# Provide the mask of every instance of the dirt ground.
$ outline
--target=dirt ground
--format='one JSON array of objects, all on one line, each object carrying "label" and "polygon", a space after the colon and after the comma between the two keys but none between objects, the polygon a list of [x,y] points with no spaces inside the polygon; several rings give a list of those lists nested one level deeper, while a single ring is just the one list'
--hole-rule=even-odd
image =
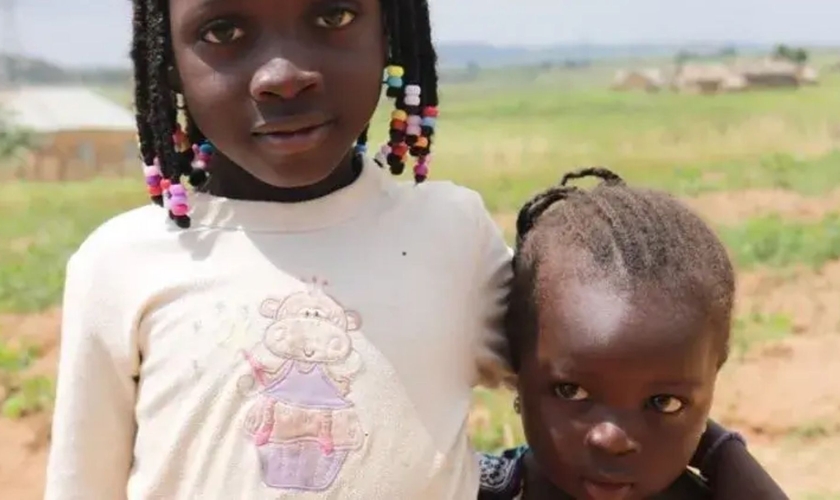
[{"label": "dirt ground", "polygon": [[[722,371],[713,414],[725,424],[741,430],[749,439],[752,451],[785,488],[792,498],[799,500],[840,500],[840,487],[835,479],[840,462],[840,363],[836,360],[840,349],[840,264],[838,260],[818,272],[804,271],[781,277],[769,271],[739,275],[738,313],[782,314],[791,320],[791,334],[753,345],[746,355],[734,357]],[[36,416],[20,421],[0,420],[0,497],[18,500],[41,500],[43,493],[43,476],[49,440],[48,416]],[[754,191],[726,195],[714,194],[691,200],[693,206],[715,221],[735,220],[775,211],[786,217],[815,217],[840,207],[840,193],[815,201],[785,193]],[[0,317],[0,330],[7,337],[32,341],[42,345],[45,356],[31,369],[39,373],[54,373],[57,354],[59,312],[52,312],[35,316]]]}]

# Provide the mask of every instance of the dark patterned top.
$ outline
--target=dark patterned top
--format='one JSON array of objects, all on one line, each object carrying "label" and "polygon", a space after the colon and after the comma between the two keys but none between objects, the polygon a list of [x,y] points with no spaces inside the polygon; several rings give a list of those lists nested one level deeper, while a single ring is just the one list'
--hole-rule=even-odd
[{"label": "dark patterned top", "polygon": [[480,487],[478,500],[517,500],[521,498],[523,482],[523,457],[527,451],[527,447],[523,446],[506,451],[500,456],[482,454],[479,459],[480,469]]},{"label": "dark patterned top", "polygon": [[[480,487],[478,500],[523,500],[524,472],[523,458],[529,449],[524,446],[506,451],[499,456],[482,454],[479,458],[480,470]],[[655,496],[655,500],[695,500],[712,499],[711,491],[703,479],[687,469],[666,491]]]}]

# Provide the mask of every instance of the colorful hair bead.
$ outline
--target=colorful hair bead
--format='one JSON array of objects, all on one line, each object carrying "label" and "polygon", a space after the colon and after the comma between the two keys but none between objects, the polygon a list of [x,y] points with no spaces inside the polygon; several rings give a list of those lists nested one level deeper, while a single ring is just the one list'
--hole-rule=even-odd
[{"label": "colorful hair bead", "polygon": [[192,145],[193,158],[190,164],[191,170],[189,176],[189,182],[192,187],[199,187],[206,183],[208,176],[207,170],[214,150],[213,146],[208,141],[204,141],[201,145],[196,144]]},{"label": "colorful hair bead", "polygon": [[421,157],[429,153],[430,145],[430,139],[424,136],[419,136],[415,141],[411,148],[410,152],[413,156],[417,157]]},{"label": "colorful hair bead", "polygon": [[161,187],[161,183],[163,179],[161,171],[159,166],[155,164],[144,166],[144,174],[147,187],[147,191],[151,198],[157,203],[161,203],[162,199],[163,191]]},{"label": "colorful hair bead", "polygon": [[405,167],[405,157],[409,151],[409,147],[405,142],[395,143],[390,144],[390,152],[387,156],[387,163],[389,166],[392,173],[398,175],[402,173]]},{"label": "colorful hair bead", "polygon": [[386,95],[391,98],[395,98],[399,96],[400,92],[404,85],[403,77],[405,72],[401,66],[391,65],[386,68],[386,76],[385,83],[387,86]]},{"label": "colorful hair bead", "polygon": [[421,102],[421,90],[420,86],[416,85],[408,85],[405,89],[405,94],[404,101],[407,106],[415,107],[420,106]]},{"label": "colorful hair bead", "polygon": [[420,158],[414,167],[415,182],[420,183],[426,180],[428,176],[429,172],[429,165],[431,162],[431,155],[427,156],[424,156]]}]

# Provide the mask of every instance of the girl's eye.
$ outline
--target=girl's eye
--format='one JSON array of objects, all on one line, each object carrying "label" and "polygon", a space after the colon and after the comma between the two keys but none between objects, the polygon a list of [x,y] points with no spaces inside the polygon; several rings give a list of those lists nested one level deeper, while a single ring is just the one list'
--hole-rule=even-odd
[{"label": "girl's eye", "polygon": [[213,44],[228,44],[236,41],[244,35],[244,31],[231,22],[220,20],[212,23],[203,30],[201,37],[203,41]]},{"label": "girl's eye", "polygon": [[575,384],[564,383],[556,385],[554,389],[556,395],[563,399],[571,401],[582,401],[589,398],[589,394],[581,387]]},{"label": "girl's eye", "polygon": [[356,17],[355,13],[349,10],[341,8],[337,8],[328,14],[319,16],[316,20],[316,23],[319,27],[329,29],[339,29],[348,25],[354,21]]},{"label": "girl's eye", "polygon": [[656,411],[665,414],[674,414],[680,412],[685,407],[685,403],[680,399],[674,396],[666,395],[657,395],[649,399],[649,406]]}]

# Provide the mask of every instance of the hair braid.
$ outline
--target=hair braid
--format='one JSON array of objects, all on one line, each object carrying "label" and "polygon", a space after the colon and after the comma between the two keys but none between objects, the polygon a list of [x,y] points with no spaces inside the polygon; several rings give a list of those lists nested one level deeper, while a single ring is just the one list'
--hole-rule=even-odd
[{"label": "hair braid", "polygon": [[[544,285],[545,270],[565,265],[574,257],[574,276],[581,280],[604,279],[623,289],[643,292],[652,286],[677,301],[703,312],[719,336],[725,359],[731,325],[735,284],[734,270],[725,248],[710,228],[695,214],[667,193],[628,187],[619,176],[605,168],[588,168],[565,175],[559,185],[540,193],[524,205],[518,216],[513,289],[508,315],[508,332],[515,369],[523,348],[536,334],[536,317],[540,292],[537,288]],[[591,191],[568,185],[570,181],[588,177],[600,178],[602,182]]]}]

